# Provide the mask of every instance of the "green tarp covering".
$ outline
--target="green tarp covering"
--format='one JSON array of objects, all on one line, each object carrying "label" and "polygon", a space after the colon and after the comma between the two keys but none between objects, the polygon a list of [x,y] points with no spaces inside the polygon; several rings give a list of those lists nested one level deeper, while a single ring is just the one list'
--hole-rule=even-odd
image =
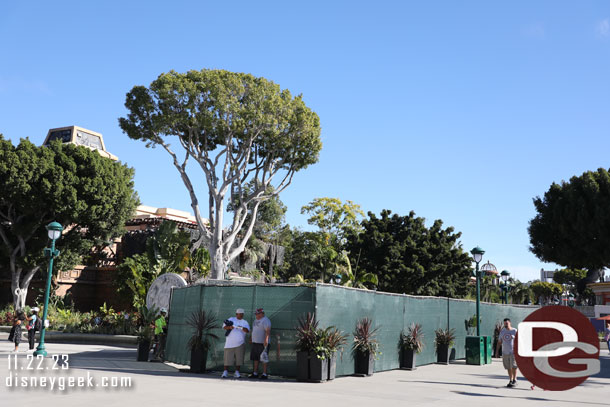
[{"label": "green tarp covering", "polygon": [[[357,320],[365,316],[372,318],[374,326],[379,327],[378,336],[381,354],[375,365],[375,372],[399,368],[399,345],[400,333],[412,323],[420,323],[423,327],[425,347],[423,352],[417,356],[417,366],[436,362],[434,331],[439,328],[455,328],[457,338],[452,355],[453,359],[465,359],[465,337],[470,334],[466,323],[475,313],[475,302],[435,297],[417,297],[346,288],[334,285],[320,284],[313,286],[249,284],[208,283],[174,290],[172,296],[166,354],[167,361],[188,365],[190,361],[190,353],[186,345],[192,330],[185,322],[194,310],[204,309],[218,316],[219,323],[234,315],[236,308],[244,308],[245,318],[252,326],[255,309],[262,307],[272,322],[269,374],[296,377],[295,328],[298,318],[309,312],[315,312],[321,327],[333,325],[349,334],[348,344],[338,358],[337,376],[354,374],[354,363],[351,352],[352,334]],[[481,335],[493,335],[495,323],[509,317],[515,326],[538,307],[481,303]],[[208,369],[221,370],[223,361],[224,333],[220,328],[217,333],[220,339],[208,356]],[[240,370],[250,372],[253,364],[249,360],[249,345],[247,345],[245,366]]]}]

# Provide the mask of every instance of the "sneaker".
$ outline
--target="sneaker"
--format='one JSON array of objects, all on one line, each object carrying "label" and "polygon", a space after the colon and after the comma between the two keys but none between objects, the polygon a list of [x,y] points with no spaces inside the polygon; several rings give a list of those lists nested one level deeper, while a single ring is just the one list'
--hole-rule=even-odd
[{"label": "sneaker", "polygon": [[221,378],[228,378],[228,371],[226,370],[225,369],[221,376]]},{"label": "sneaker", "polygon": [[249,375],[248,378],[253,379],[258,379],[259,376],[257,375],[259,374],[253,373]]},{"label": "sneaker", "polygon": [[261,380],[267,380],[268,378],[267,374],[263,374],[261,377]]},{"label": "sneaker", "polygon": [[241,376],[239,372],[240,371],[235,371],[234,376],[234,378],[240,378]]},{"label": "sneaker", "polygon": [[508,388],[513,388],[514,386],[513,382],[512,381],[508,381],[510,382],[505,386]]},{"label": "sneaker", "polygon": [[514,380],[511,382],[513,385],[513,387],[516,387],[517,386],[517,382],[518,381]]}]

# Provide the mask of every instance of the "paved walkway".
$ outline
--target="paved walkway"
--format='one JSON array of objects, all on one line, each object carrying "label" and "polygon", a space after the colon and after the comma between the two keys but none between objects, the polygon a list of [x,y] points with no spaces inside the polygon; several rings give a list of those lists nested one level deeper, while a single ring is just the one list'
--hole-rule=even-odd
[{"label": "paved walkway", "polygon": [[[577,388],[563,392],[548,392],[537,389],[532,391],[528,382],[521,379],[516,389],[505,389],[507,378],[499,359],[487,366],[469,366],[460,361],[448,366],[436,365],[421,366],[415,371],[397,370],[379,373],[367,378],[345,377],[321,384],[298,383],[290,379],[274,378],[266,382],[257,382],[246,379],[219,379],[220,373],[197,375],[182,372],[175,365],[135,361],[136,352],[133,348],[75,344],[49,344],[47,348],[50,354],[69,355],[69,370],[52,370],[53,360],[47,359],[42,371],[30,373],[26,368],[28,351],[19,353],[21,369],[9,370],[7,364],[12,345],[6,339],[6,334],[0,334],[0,398],[2,406],[23,404],[52,406],[123,406],[133,403],[139,407],[170,406],[238,406],[251,404],[255,406],[306,406],[310,407],[331,406],[358,406],[377,407],[382,405],[437,406],[520,406],[546,406],[548,402],[555,406],[610,406],[610,357],[603,351],[601,372]],[[82,389],[67,389],[63,391],[40,388],[7,387],[6,381],[11,373],[20,377],[44,374],[56,379],[91,375],[98,387]],[[101,388],[100,384],[103,377],[118,380],[122,377],[130,377],[132,384],[130,388]]]}]

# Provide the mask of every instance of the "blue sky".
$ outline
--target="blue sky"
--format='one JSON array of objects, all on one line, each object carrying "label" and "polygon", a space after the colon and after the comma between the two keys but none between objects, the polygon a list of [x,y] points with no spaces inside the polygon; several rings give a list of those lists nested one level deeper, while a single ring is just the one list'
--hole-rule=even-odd
[{"label": "blue sky", "polygon": [[299,94],[321,118],[323,147],[319,163],[299,173],[281,198],[288,207],[287,220],[291,225],[308,227],[299,208],[316,197],[330,196],[353,201],[376,213],[385,208],[404,215],[411,210],[431,221],[438,218],[462,232],[462,243],[467,250],[478,244],[487,251],[484,259],[524,280],[537,278],[543,265],[528,250],[527,222],[534,216],[532,198],[545,192],[550,184],[598,167],[609,168],[610,74],[610,5],[603,1],[576,2],[566,1],[446,1],[304,2],[199,1],[9,2],[0,3],[0,132],[15,142],[23,136],[41,144],[49,128],[76,124],[103,133],[108,150],[136,169],[136,187],[144,204],[190,210],[190,200],[167,156],[160,150],[147,150],[143,143],[130,140],[118,129],[117,118],[125,114],[124,95],[135,85],[147,85],[163,71],[216,68],[262,75]]}]

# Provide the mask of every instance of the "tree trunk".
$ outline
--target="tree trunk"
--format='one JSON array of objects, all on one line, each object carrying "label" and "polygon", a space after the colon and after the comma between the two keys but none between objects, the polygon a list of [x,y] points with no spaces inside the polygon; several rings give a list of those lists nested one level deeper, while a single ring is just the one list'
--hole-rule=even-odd
[{"label": "tree trunk", "polygon": [[17,291],[13,293],[14,301],[14,305],[15,309],[18,309],[23,310],[25,307],[26,300],[28,289],[29,288],[18,288]]},{"label": "tree trunk", "polygon": [[213,241],[210,248],[211,266],[211,279],[225,279],[225,272],[227,264],[224,258],[223,247],[221,246],[217,246],[216,242]]}]

